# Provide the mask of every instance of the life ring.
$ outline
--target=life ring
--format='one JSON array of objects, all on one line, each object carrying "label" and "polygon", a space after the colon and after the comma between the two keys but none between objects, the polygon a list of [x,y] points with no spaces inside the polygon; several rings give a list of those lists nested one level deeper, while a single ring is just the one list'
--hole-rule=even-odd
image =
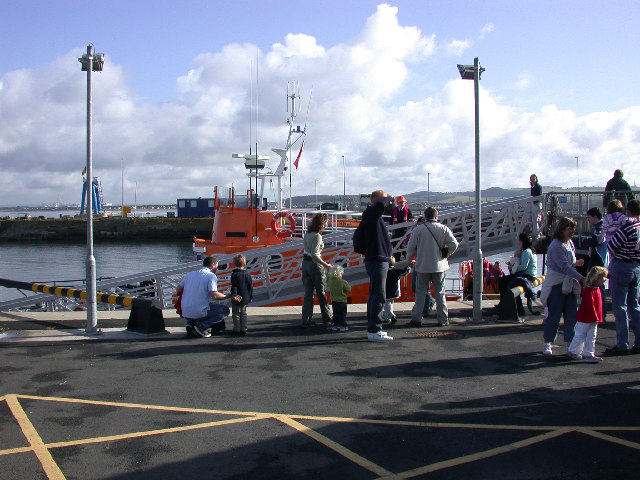
[{"label": "life ring", "polygon": [[[286,211],[281,211],[276,213],[273,217],[271,226],[275,234],[278,238],[282,238],[289,237],[295,232],[296,224],[294,215]],[[282,222],[283,219],[287,219],[285,223]]]}]

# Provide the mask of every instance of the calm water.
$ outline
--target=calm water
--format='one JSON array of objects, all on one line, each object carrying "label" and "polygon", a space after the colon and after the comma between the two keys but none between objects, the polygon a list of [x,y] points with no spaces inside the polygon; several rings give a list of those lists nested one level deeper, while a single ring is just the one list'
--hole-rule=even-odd
[{"label": "calm water", "polygon": [[[43,283],[58,281],[83,280],[86,276],[85,269],[87,250],[85,244],[36,242],[26,243],[0,243],[0,277],[13,280]],[[120,242],[97,241],[94,245],[94,254],[96,261],[96,277],[117,277],[193,261],[192,244],[191,239],[183,241],[149,242]],[[0,286],[0,302],[23,297],[18,291]]]}]

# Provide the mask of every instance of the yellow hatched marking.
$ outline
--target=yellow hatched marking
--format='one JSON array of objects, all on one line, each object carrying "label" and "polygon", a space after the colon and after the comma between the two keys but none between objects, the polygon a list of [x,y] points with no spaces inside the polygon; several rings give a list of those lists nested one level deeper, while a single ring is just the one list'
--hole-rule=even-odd
[{"label": "yellow hatched marking", "polygon": [[578,428],[577,431],[594,437],[600,439],[608,441],[628,447],[638,450],[640,450],[640,444],[636,442],[629,441],[618,437],[613,436],[587,428]]},{"label": "yellow hatched marking", "polygon": [[562,428],[554,431],[549,432],[496,448],[435,463],[397,474],[398,478],[406,479],[426,474],[435,471],[491,457],[515,450],[554,438],[565,434],[573,430],[572,428]]},{"label": "yellow hatched marking", "polygon": [[210,422],[199,424],[155,430],[136,432],[125,434],[90,438],[78,440],[62,442],[57,442],[46,444],[46,448],[56,448],[105,442],[163,434],[181,432],[224,425],[242,423],[265,419],[272,417],[266,416],[261,417],[254,416]]},{"label": "yellow hatched marking", "polygon": [[12,454],[17,453],[21,453],[31,451],[33,451],[33,449],[30,445],[29,447],[18,447],[9,449],[1,450],[0,451],[0,456]]},{"label": "yellow hatched marking", "polygon": [[[311,416],[303,415],[287,414],[287,416],[293,419],[308,420],[314,420],[332,422],[360,423],[388,425],[425,427],[436,428],[460,428],[477,429],[500,430],[516,430],[539,431],[548,431],[557,429],[557,426],[542,426],[534,425],[528,426],[516,425],[474,424],[470,424],[438,422],[425,422],[405,421],[391,420],[363,419],[344,417]],[[640,430],[640,427],[635,428]]]},{"label": "yellow hatched marking", "polygon": [[121,403],[109,401],[100,401],[59,397],[47,397],[28,395],[16,395],[18,398],[36,400],[50,401],[66,403],[76,403],[105,406],[110,406],[130,408],[136,408],[153,410],[198,413],[206,413],[245,416],[268,416],[266,417],[275,416],[273,414],[258,412],[250,412],[232,411],[212,409],[193,408],[151,405],[128,403]]},{"label": "yellow hatched marking", "polygon": [[302,433],[308,436],[331,449],[360,466],[384,478],[393,477],[393,473],[363,457],[321,434],[313,430],[285,415],[275,415],[274,418]]},{"label": "yellow hatched marking", "polygon": [[15,395],[7,395],[6,400],[7,404],[25,436],[41,464],[47,476],[51,480],[65,480],[65,477],[41,439],[33,425],[28,418]]}]

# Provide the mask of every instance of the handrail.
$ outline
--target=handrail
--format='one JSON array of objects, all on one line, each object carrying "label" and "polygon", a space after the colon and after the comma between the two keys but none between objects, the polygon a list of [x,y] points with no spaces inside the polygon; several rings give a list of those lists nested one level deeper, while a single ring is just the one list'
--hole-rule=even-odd
[{"label": "handrail", "polygon": [[[295,237],[282,244],[243,252],[247,260],[247,269],[254,278],[254,306],[269,305],[298,298],[303,295],[300,278],[303,249],[302,238]],[[518,246],[518,234],[526,230],[537,237],[545,220],[540,209],[540,197],[516,197],[484,203],[482,207],[481,229],[483,253],[487,255],[513,250]],[[201,262],[189,262],[168,267],[104,280],[97,283],[97,290],[122,294],[135,294],[148,289],[129,288],[130,285],[145,281],[153,281],[152,293],[164,307],[171,307],[171,297],[184,274],[201,267]],[[324,233],[323,239],[326,247],[323,256],[331,263],[339,263],[345,270],[344,277],[352,285],[366,284],[368,280],[362,256],[352,251],[352,228],[337,227]],[[449,258],[453,261],[471,258],[477,233],[474,206],[460,207],[440,212],[439,221],[450,228],[460,243],[459,249]],[[28,308],[37,303],[41,303],[43,309],[55,310],[74,309],[78,306],[71,300],[63,300],[51,294],[39,294],[0,303],[0,312]],[[219,255],[218,286],[221,291],[230,288],[230,278],[233,255]],[[387,227],[391,231],[403,228],[407,230],[403,236],[391,239],[394,252],[404,253],[406,241],[411,233],[414,222],[407,222]],[[358,212],[352,212],[357,218]]]}]

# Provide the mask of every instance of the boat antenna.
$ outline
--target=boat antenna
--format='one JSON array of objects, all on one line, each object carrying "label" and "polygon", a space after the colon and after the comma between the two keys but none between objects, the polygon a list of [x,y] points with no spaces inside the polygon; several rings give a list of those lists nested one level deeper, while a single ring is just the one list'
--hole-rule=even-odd
[{"label": "boat antenna", "polygon": [[305,118],[304,131],[306,132],[308,116],[309,116],[310,105],[312,100],[313,88],[313,84],[311,87],[309,100],[307,108],[307,110]]},{"label": "boat antenna", "polygon": [[[256,123],[255,152],[256,158],[255,167],[255,176],[256,180],[255,185],[255,197],[257,201],[257,205],[255,207],[255,239],[259,238],[258,237],[258,208],[260,207],[261,199],[259,199],[257,195],[258,189],[258,170],[257,166],[258,160],[258,142],[259,100],[259,59],[258,55],[260,51],[256,50]],[[253,202],[253,198],[251,201]]]}]

